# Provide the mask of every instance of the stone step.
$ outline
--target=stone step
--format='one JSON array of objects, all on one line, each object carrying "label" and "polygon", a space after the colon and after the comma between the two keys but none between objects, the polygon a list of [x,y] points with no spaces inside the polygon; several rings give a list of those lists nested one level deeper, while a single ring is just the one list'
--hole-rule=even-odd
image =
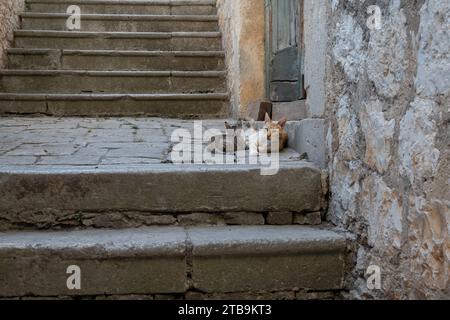
[{"label": "stone step", "polygon": [[166,15],[185,15],[189,14],[200,15],[213,15],[217,13],[216,4],[216,0],[194,0],[188,1],[176,0],[178,1],[170,0],[149,1],[141,0],[137,1],[131,0],[117,0],[113,1],[109,0],[27,0],[26,10],[32,12],[41,12],[66,13],[69,6],[76,5],[80,7],[82,13],[87,14],[93,13],[100,14],[143,14]]},{"label": "stone step", "polygon": [[[95,227],[106,227],[101,221],[117,221],[107,227],[118,228],[157,224],[195,223],[230,224],[320,224],[325,202],[322,171],[313,164],[302,160],[300,154],[290,148],[295,145],[296,136],[291,134],[290,145],[272,161],[272,175],[267,175],[268,165],[260,160],[255,164],[250,164],[248,154],[244,158],[236,154],[216,155],[213,159],[205,147],[209,140],[205,135],[211,129],[224,133],[224,120],[206,120],[200,121],[151,118],[108,118],[0,117],[0,230],[19,228],[23,226],[40,228]],[[186,151],[188,158],[181,162],[172,157],[172,150],[176,150],[180,138],[171,138],[177,130],[183,130],[183,145],[188,145],[188,141],[199,142],[199,151],[192,146]],[[293,130],[302,123],[290,122],[288,126]]]},{"label": "stone step", "polygon": [[228,94],[132,94],[79,94],[75,95],[53,94],[10,94],[0,93],[0,114],[4,115],[11,114],[26,115],[41,114],[57,116],[138,116],[180,118],[223,118],[227,116],[228,108]]},{"label": "stone step", "polygon": [[222,49],[221,32],[167,32],[163,33],[151,32],[91,32],[57,31],[17,30],[15,33],[14,48],[38,48],[61,49],[86,50],[136,50],[159,51],[217,51]]},{"label": "stone step", "polygon": [[[93,296],[99,298],[112,295],[143,295],[176,294],[184,298],[188,297],[191,290],[211,294],[257,292],[291,292],[294,298],[297,291],[335,291],[344,289],[344,279],[346,272],[346,239],[334,231],[305,227],[214,227],[178,228],[166,227],[122,230],[118,231],[105,230],[50,232],[22,232],[0,233],[0,298],[23,297],[80,297]],[[68,290],[68,278],[74,272],[67,269],[74,265],[80,276],[80,290]]]},{"label": "stone step", "polygon": [[[197,15],[121,15],[115,14],[115,15],[81,14],[81,31],[108,32],[211,32],[218,31],[219,29],[217,16]],[[30,30],[68,30],[66,23],[69,17],[67,14],[47,13],[26,13],[21,14],[22,28]]]},{"label": "stone step", "polygon": [[[54,227],[63,226],[65,218],[94,214],[128,212],[131,216],[139,214],[149,217],[156,215],[176,215],[196,213],[213,214],[217,213],[232,214],[246,213],[250,216],[255,213],[298,214],[322,211],[324,204],[321,171],[312,164],[301,161],[281,162],[278,173],[272,176],[262,175],[260,165],[196,165],[190,164],[180,165],[161,163],[161,154],[171,149],[168,140],[144,143],[157,131],[148,130],[136,135],[130,130],[105,130],[92,138],[89,130],[79,130],[46,130],[36,137],[36,132],[25,133],[25,141],[30,142],[16,151],[1,157],[3,163],[0,167],[0,209],[3,223],[19,217],[30,226],[37,226],[44,220]],[[69,150],[48,146],[47,153],[54,149],[54,155],[42,156],[33,154],[39,146],[28,146],[37,143],[46,146],[42,140],[61,134],[65,136],[59,138]],[[132,160],[139,158],[147,164],[132,164]],[[80,143],[92,143],[91,147],[80,147]],[[122,158],[122,162],[112,165],[113,161]],[[141,143],[133,142],[133,138],[140,138]],[[69,139],[74,136],[78,139],[76,143]],[[31,162],[19,164],[21,160]]]},{"label": "stone step", "polygon": [[71,94],[86,93],[129,93],[211,93],[226,92],[226,71],[95,71],[73,70],[1,70],[0,75],[0,91],[11,93],[23,92],[32,93],[67,93]]},{"label": "stone step", "polygon": [[69,50],[47,49],[8,49],[8,67],[11,69],[25,69],[48,70],[56,69],[71,70],[126,70],[159,71],[169,70],[180,71],[218,71],[225,70],[223,51],[156,51],[102,50]]}]

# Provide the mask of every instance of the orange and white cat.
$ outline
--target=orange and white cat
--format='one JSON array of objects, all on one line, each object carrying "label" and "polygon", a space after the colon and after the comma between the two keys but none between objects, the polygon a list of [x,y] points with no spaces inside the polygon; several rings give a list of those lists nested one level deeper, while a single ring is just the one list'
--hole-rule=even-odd
[{"label": "orange and white cat", "polygon": [[[278,121],[273,121],[267,113],[266,114],[265,119],[264,130],[266,130],[267,137],[268,143],[266,151],[269,153],[277,150],[272,150],[271,146],[273,142],[272,139],[278,136],[278,151],[280,152],[284,150],[287,146],[288,141],[289,137],[285,129],[287,122],[287,118],[285,117]],[[259,152],[263,152],[262,148],[259,145]]]}]

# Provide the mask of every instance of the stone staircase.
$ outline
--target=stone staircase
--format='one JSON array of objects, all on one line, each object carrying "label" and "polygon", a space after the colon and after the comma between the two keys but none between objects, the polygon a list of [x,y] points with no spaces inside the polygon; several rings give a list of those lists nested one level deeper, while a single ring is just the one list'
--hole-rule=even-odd
[{"label": "stone staircase", "polygon": [[[322,221],[326,207],[327,182],[324,173],[317,165],[302,160],[296,149],[300,123],[290,122],[288,128],[290,139],[289,148],[280,155],[279,172],[275,175],[261,175],[261,166],[239,162],[237,154],[224,156],[233,162],[225,165],[173,163],[169,155],[175,146],[170,137],[175,130],[183,129],[193,133],[193,122],[179,118],[207,118],[225,117],[227,108],[224,67],[214,1],[28,0],[26,13],[22,16],[25,29],[16,33],[15,48],[9,51],[10,67],[1,74],[0,129],[0,298],[169,299],[336,299],[346,288],[346,273],[350,259],[346,237]],[[82,20],[83,26],[93,31],[64,31],[62,26],[66,5],[78,3],[84,13],[93,14]],[[80,290],[67,288],[69,266],[78,266],[81,272]],[[223,120],[202,120],[201,129],[223,129]],[[140,117],[136,115],[157,115],[161,118]],[[200,151],[193,148],[193,158]]]},{"label": "stone staircase", "polygon": [[[8,69],[0,71],[0,114],[30,114],[90,116],[156,116],[186,118],[220,118],[226,116],[228,99],[221,36],[219,31],[217,13],[214,1],[37,1],[29,0],[27,4],[27,11],[21,15],[22,29],[15,32],[14,48],[8,51],[9,63]],[[81,30],[68,31],[66,25],[69,15],[65,13],[69,5],[78,5],[81,9]]]}]

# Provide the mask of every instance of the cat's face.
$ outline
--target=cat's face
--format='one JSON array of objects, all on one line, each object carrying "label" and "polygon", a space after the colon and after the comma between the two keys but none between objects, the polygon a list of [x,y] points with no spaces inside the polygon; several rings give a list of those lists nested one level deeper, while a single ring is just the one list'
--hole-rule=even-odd
[{"label": "cat's face", "polygon": [[279,121],[272,121],[268,114],[266,114],[266,116],[264,130],[266,130],[268,140],[269,139],[270,140],[272,136],[273,135],[277,133],[278,133],[279,137],[283,133],[287,122],[287,118],[284,118]]}]

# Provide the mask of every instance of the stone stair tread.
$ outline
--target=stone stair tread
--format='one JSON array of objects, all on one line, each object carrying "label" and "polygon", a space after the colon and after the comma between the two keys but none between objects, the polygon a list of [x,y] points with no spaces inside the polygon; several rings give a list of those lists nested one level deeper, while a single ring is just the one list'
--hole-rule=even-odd
[{"label": "stone stair tread", "polygon": [[[16,232],[0,233],[0,291],[0,297],[28,296],[53,296],[66,295],[70,296],[116,294],[145,294],[184,293],[190,289],[211,293],[297,290],[301,289],[318,290],[338,290],[344,287],[346,238],[330,229],[295,226],[272,227],[268,226],[248,226],[244,227],[206,227],[186,228],[168,227],[116,230],[96,230],[53,232]],[[66,285],[68,275],[65,270],[73,264],[81,269],[82,290],[69,290]]]},{"label": "stone stair tread", "polygon": [[[217,15],[166,15],[144,14],[80,14],[81,19],[90,20],[114,20],[137,21],[218,21]],[[70,14],[62,13],[54,13],[32,12],[22,12],[19,16],[23,18],[66,18],[70,17]]]},{"label": "stone stair tread", "polygon": [[0,70],[0,88],[5,92],[54,93],[120,93],[205,93],[226,92],[226,71],[130,71],[124,70],[120,71],[98,70],[32,70]]},{"label": "stone stair tread", "polygon": [[[44,156],[37,165],[36,160],[18,166],[19,158],[26,160],[33,156],[2,156],[4,164],[0,168],[2,202],[0,208],[4,212],[11,214],[18,211],[41,212],[58,210],[74,212],[169,212],[173,213],[190,212],[317,212],[322,209],[321,171],[312,164],[300,161],[281,162],[277,175],[271,176],[262,176],[260,165],[211,165],[207,164],[195,165],[191,164],[183,165],[161,164],[158,158],[164,149],[164,142],[134,144],[116,143],[115,156],[102,158],[102,149],[94,147],[79,155]],[[114,165],[102,164],[109,159],[121,159],[116,157],[122,157],[122,162]],[[132,164],[133,152],[141,160],[142,164]],[[24,194],[21,187],[25,185],[29,191]],[[71,191],[74,185],[80,186],[76,191]],[[276,185],[276,194],[271,190]],[[96,150],[98,154],[88,155]],[[21,197],[20,204],[16,200]]]},{"label": "stone stair tread", "polygon": [[226,77],[226,71],[143,71],[131,70],[132,71],[123,70],[119,71],[103,70],[43,70],[2,69],[4,70],[0,70],[0,76],[47,76],[70,75],[88,75],[109,77],[112,76],[135,77],[159,77],[164,76],[187,77],[195,76],[196,77]]},{"label": "stone stair tread", "polygon": [[34,70],[12,69],[2,69],[0,72],[0,76],[17,75],[17,76],[24,75],[24,76],[31,75],[46,75],[50,76],[55,75],[67,75],[71,74],[76,75],[86,75],[109,76],[115,75],[130,76],[170,76],[170,75],[183,77],[184,76],[213,77],[225,76],[227,71],[145,71],[133,70],[129,71],[125,70],[118,71],[110,70],[98,71],[100,70]]},{"label": "stone stair tread", "polygon": [[37,48],[17,48],[8,50],[8,64],[9,70],[19,69],[38,70],[100,70],[119,71],[123,70],[152,71],[165,71],[169,70],[178,71],[222,71],[226,69],[225,64],[225,53],[222,51],[169,51],[127,50],[75,50],[59,49]]},{"label": "stone stair tread", "polygon": [[133,0],[125,1],[121,0],[117,1],[99,0],[90,1],[80,0],[73,0],[49,1],[42,0],[38,1],[27,1],[27,10],[34,12],[55,12],[66,13],[68,5],[77,5],[81,7],[83,13],[130,14],[140,14],[144,13],[173,15],[186,14],[200,15],[201,14],[208,15],[217,14],[216,2],[207,0],[205,1],[200,0],[194,1],[137,1]]},{"label": "stone stair tread", "polygon": [[93,32],[85,31],[81,32],[26,30],[17,30],[15,33],[15,47],[20,48],[40,48],[71,49],[75,50],[82,49],[94,49],[147,50],[154,51],[158,50],[189,51],[217,51],[222,49],[221,32]]},{"label": "stone stair tread", "polygon": [[[18,212],[28,212],[27,224],[37,226],[45,211],[49,214],[60,211],[65,212],[166,212],[174,214],[197,212],[217,213],[224,212],[319,212],[322,208],[322,192],[320,184],[320,170],[308,163],[282,163],[276,176],[261,176],[261,167],[252,165],[176,165],[151,163],[150,159],[140,158],[142,162],[151,164],[133,165],[130,148],[125,147],[119,150],[130,154],[122,154],[122,164],[112,165],[97,165],[97,157],[85,155],[76,157],[66,156],[49,156],[42,160],[42,165],[2,165],[0,169],[2,202],[0,206],[2,212],[17,216]],[[141,151],[148,150],[146,156],[151,157],[152,153],[160,150],[157,145],[137,146]],[[269,186],[278,188],[275,195]],[[24,193],[22,186],[27,186],[28,191]],[[10,157],[15,163],[19,157]],[[75,185],[80,187],[72,192]],[[21,197],[20,204],[16,200]]]},{"label": "stone stair tread", "polygon": [[68,249],[79,250],[85,254],[88,250],[92,250],[92,254],[102,254],[103,250],[118,254],[131,256],[140,251],[144,251],[150,254],[162,255],[183,254],[185,239],[185,233],[178,228],[150,228],[122,230],[92,230],[70,231],[33,231],[0,233],[0,251],[13,249],[24,250],[57,250]]},{"label": "stone stair tread", "polygon": [[117,5],[129,4],[150,5],[159,5],[168,4],[173,6],[182,5],[215,5],[217,0],[27,0],[27,3],[53,3],[60,4],[58,3],[81,4],[94,4]]},{"label": "stone stair tread", "polygon": [[78,100],[119,100],[123,99],[142,100],[211,100],[209,99],[218,100],[225,100],[229,98],[229,93],[192,93],[188,94],[180,93],[152,94],[147,93],[137,94],[131,94],[99,93],[95,94],[87,93],[76,94],[46,93],[0,93],[0,100]]},{"label": "stone stair tread", "polygon": [[194,245],[193,252],[197,255],[233,255],[237,253],[245,255],[252,255],[272,253],[277,254],[281,252],[284,254],[299,252],[331,252],[335,251],[339,252],[345,250],[346,246],[346,238],[337,233],[326,229],[322,227],[288,226],[276,227],[278,226],[252,226],[248,227],[244,226],[238,226],[236,227],[220,227],[214,228],[196,227],[188,228],[189,238]]},{"label": "stone stair tread", "polygon": [[129,94],[119,94],[103,93],[99,94],[85,93],[81,94],[37,93],[17,92],[19,93],[0,93],[0,114],[7,115],[30,115],[99,117],[112,116],[118,117],[123,116],[187,118],[191,119],[224,118],[227,114],[229,93],[209,93],[187,94],[176,93],[154,94]]},{"label": "stone stair tread", "polygon": [[141,38],[160,39],[167,39],[177,37],[188,37],[211,38],[218,38],[222,36],[220,32],[149,32],[105,32],[83,31],[70,31],[48,30],[15,30],[15,37],[21,36],[34,37],[56,37],[79,38],[126,38],[137,39]]},{"label": "stone stair tread", "polygon": [[[163,15],[158,14],[98,14],[89,13],[80,15],[83,31],[105,32],[205,32],[219,31],[218,19],[217,15],[198,15],[194,14],[186,15],[167,14]],[[22,29],[35,30],[67,30],[66,22],[70,15],[61,13],[29,13],[25,12],[20,15],[22,23]]]},{"label": "stone stair tread", "polygon": [[[226,173],[234,174],[241,173],[247,173],[256,174],[262,168],[258,165],[244,164],[238,166],[233,164],[214,165],[212,164],[191,164],[175,165],[168,163],[164,163],[159,159],[159,155],[152,154],[150,149],[148,153],[149,159],[152,158],[158,162],[142,164],[134,164],[126,163],[111,165],[107,165],[89,164],[87,160],[87,164],[70,164],[70,157],[65,157],[66,163],[61,162],[53,164],[48,164],[44,163],[40,164],[0,164],[0,175],[21,175],[46,174],[48,177],[69,174],[73,175],[78,174],[106,174],[118,175],[126,173],[132,175],[146,174],[149,175],[165,173],[173,174],[182,173],[198,174],[219,173],[217,174]],[[311,163],[304,161],[285,161],[280,164],[280,170],[303,172],[307,173],[311,172],[315,174],[320,171],[318,168]],[[134,148],[159,148],[162,143],[144,142]],[[133,151],[129,151],[129,154],[123,157],[133,158]],[[26,157],[25,156],[12,156],[12,159],[20,157]],[[125,143],[119,142],[115,144],[122,144],[125,148]],[[141,157],[145,159],[141,154],[136,157]],[[49,156],[52,157],[64,157],[62,156]],[[95,145],[97,142],[90,142]],[[109,144],[104,143],[105,147]],[[49,146],[53,145],[50,142]],[[312,213],[315,210],[311,209]],[[286,151],[291,152],[291,150]]]},{"label": "stone stair tread", "polygon": [[0,251],[13,249],[46,250],[54,250],[71,249],[78,250],[84,254],[89,250],[94,254],[102,254],[103,250],[132,256],[139,251],[144,250],[151,254],[160,255],[182,254],[186,250],[185,241],[191,241],[194,245],[193,252],[200,255],[254,254],[300,252],[323,252],[344,251],[346,247],[346,241],[345,237],[331,230],[321,227],[297,226],[242,226],[208,227],[150,227],[133,229],[115,230],[104,229],[100,230],[46,231],[12,231],[0,233]]},{"label": "stone stair tread", "polygon": [[50,53],[59,52],[65,55],[96,55],[119,56],[187,56],[192,56],[207,57],[211,56],[224,57],[226,52],[222,51],[160,51],[138,50],[78,50],[62,49],[40,48],[11,48],[7,50],[8,54],[14,55],[39,54],[46,54]]}]

